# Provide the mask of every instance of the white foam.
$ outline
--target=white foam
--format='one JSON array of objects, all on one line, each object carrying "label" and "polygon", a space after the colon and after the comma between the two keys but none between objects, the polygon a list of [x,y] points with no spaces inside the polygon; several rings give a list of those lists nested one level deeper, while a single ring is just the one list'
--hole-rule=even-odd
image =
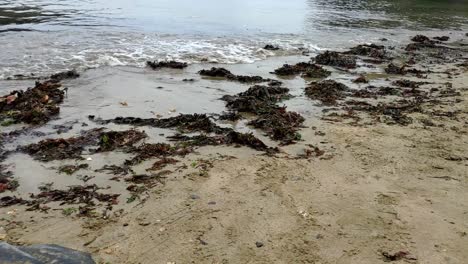
[{"label": "white foam", "polygon": [[[271,56],[299,54],[304,50],[319,51],[320,48],[296,37],[280,38],[270,38],[260,37],[256,39],[206,38],[194,36],[181,38],[180,36],[122,32],[96,33],[71,34],[67,32],[31,32],[26,34],[16,35],[9,35],[8,38],[0,37],[0,46],[7,48],[0,50],[0,57],[4,58],[0,63],[0,78],[6,78],[16,74],[28,75],[32,73],[38,76],[47,76],[55,72],[73,69],[81,70],[105,66],[119,66],[123,65],[143,67],[147,60],[162,60],[169,59],[178,60],[190,63],[199,63],[205,61],[230,64],[239,63],[252,63],[256,61],[265,59]],[[281,51],[275,52],[262,49],[265,44],[271,44],[281,46]]]}]

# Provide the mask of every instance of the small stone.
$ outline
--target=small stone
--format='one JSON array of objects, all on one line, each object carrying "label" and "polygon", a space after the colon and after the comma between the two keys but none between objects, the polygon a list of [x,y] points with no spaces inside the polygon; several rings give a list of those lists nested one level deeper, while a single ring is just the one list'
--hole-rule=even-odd
[{"label": "small stone", "polygon": [[196,200],[196,199],[200,199],[200,196],[196,195],[197,194],[192,194],[190,197],[191,199]]},{"label": "small stone", "polygon": [[215,201],[212,201],[208,202],[208,205],[216,205],[216,202]]},{"label": "small stone", "polygon": [[260,248],[264,246],[265,245],[261,242],[256,242],[255,244],[257,248]]}]

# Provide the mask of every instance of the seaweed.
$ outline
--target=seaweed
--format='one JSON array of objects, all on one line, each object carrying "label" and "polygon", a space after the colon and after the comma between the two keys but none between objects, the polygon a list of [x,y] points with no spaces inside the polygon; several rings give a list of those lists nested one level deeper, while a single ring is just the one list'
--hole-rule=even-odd
[{"label": "seaweed", "polygon": [[107,120],[95,119],[92,120],[100,124],[106,124],[110,123],[130,125],[137,126],[145,126],[163,128],[177,128],[181,132],[185,133],[198,132],[212,133],[221,134],[227,132],[226,128],[223,128],[214,123],[209,115],[205,114],[180,114],[179,116],[161,119],[153,118],[122,117],[119,117],[112,119]]},{"label": "seaweed", "polygon": [[331,72],[318,65],[311,63],[305,62],[301,62],[294,65],[285,64],[281,67],[275,70],[274,74],[281,76],[286,76],[302,74],[303,77],[312,78],[324,78],[328,77],[331,73]]},{"label": "seaweed", "polygon": [[204,70],[199,71],[199,74],[203,76],[217,78],[224,78],[231,81],[237,81],[243,83],[254,83],[267,82],[272,80],[270,79],[264,79],[263,77],[259,76],[254,76],[236,75],[232,73],[228,70],[224,68],[220,68],[212,67],[212,68],[208,70],[202,69]]},{"label": "seaweed", "polygon": [[320,54],[315,57],[315,62],[322,65],[326,65],[345,68],[349,69],[352,68],[356,68],[357,63],[356,62],[356,57],[354,56],[341,53],[332,51],[327,51],[324,53]]},{"label": "seaweed", "polygon": [[64,173],[68,175],[71,175],[78,171],[82,169],[86,169],[90,167],[89,166],[88,164],[82,164],[78,165],[66,165],[60,166],[58,170],[60,173]]},{"label": "seaweed", "polygon": [[382,45],[370,44],[371,45],[366,44],[362,44],[352,48],[348,51],[344,53],[346,54],[350,54],[362,56],[366,56],[379,59],[385,59],[387,58],[387,54],[385,48],[386,47]]},{"label": "seaweed", "polygon": [[60,89],[61,85],[51,81],[47,81],[42,83],[36,82],[35,87],[27,89],[26,91],[13,91],[8,95],[0,97],[0,121],[10,120],[13,123],[19,123],[21,122],[36,125],[44,124],[54,117],[58,115],[60,111],[59,104],[63,102],[64,98],[64,91]]},{"label": "seaweed", "polygon": [[309,98],[321,101],[324,105],[335,105],[337,100],[344,98],[345,92],[350,89],[345,85],[332,80],[326,80],[319,82],[314,82],[310,83],[308,87],[306,87],[305,92]]},{"label": "seaweed", "polygon": [[274,51],[281,49],[277,46],[271,45],[272,44],[268,44],[264,46],[263,49],[273,51]]},{"label": "seaweed", "polygon": [[66,79],[72,79],[79,78],[80,76],[80,74],[75,70],[69,70],[71,71],[67,71],[54,74],[50,76],[50,79],[54,81],[55,82],[59,82]]},{"label": "seaweed", "polygon": [[147,61],[147,66],[154,70],[163,68],[182,69],[188,67],[188,64],[184,62],[170,61],[158,61],[160,62],[152,61]]},{"label": "seaweed", "polygon": [[120,148],[129,147],[135,143],[146,137],[146,133],[134,130],[121,131],[117,132],[113,131],[107,132],[103,132],[102,129],[95,129],[84,132],[82,136],[68,138],[48,139],[43,140],[37,143],[27,145],[19,148],[19,150],[29,154],[39,161],[46,161],[70,159],[81,159],[82,152],[88,147],[97,145],[98,147],[95,152],[111,151]]}]

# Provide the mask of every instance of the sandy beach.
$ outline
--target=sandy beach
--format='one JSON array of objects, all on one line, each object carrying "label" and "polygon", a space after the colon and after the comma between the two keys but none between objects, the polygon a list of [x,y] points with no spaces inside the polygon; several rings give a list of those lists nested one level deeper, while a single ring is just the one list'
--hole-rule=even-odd
[{"label": "sandy beach", "polygon": [[[21,123],[3,127],[4,167],[18,183],[17,189],[1,192],[0,221],[0,239],[13,244],[56,244],[91,253],[96,263],[380,263],[396,261],[406,263],[464,263],[468,257],[468,213],[467,209],[468,167],[468,87],[466,38],[404,52],[404,46],[386,50],[393,56],[382,63],[368,62],[371,56],[358,56],[356,68],[348,69],[331,65],[322,66],[331,74],[326,79],[346,85],[347,89],[335,94],[318,94],[311,86],[322,83],[323,78],[303,78],[299,75],[284,77],[271,73],[282,65],[308,61],[315,56],[274,57],[251,64],[193,64],[182,70],[123,67],[107,67],[81,72],[79,78],[61,80],[61,85],[68,88],[57,117],[40,126],[29,126]],[[218,137],[218,145],[200,145],[184,155],[174,155],[175,161],[148,172],[161,159],[153,157],[134,165],[129,175],[96,171],[106,165],[120,165],[136,154],[119,147],[109,151],[84,151],[79,154],[83,159],[55,159],[45,162],[23,148],[45,139],[77,137],[80,133],[104,126],[107,131],[135,129],[146,133],[147,137],[134,145],[164,143],[175,144],[167,137],[176,134],[177,129],[144,125],[117,123],[111,119],[121,116],[159,119],[176,117],[180,114],[217,114],[228,111],[223,96],[241,94],[254,84],[200,76],[198,71],[220,66],[238,75],[255,75],[281,81],[289,90],[290,97],[274,102],[304,117],[304,122],[297,129],[298,136],[286,144],[264,129],[258,129],[246,124],[260,114],[244,113],[238,121],[214,121],[217,125],[253,135],[269,147],[263,151]],[[39,185],[53,181],[54,190],[65,190],[72,185],[88,186],[94,184],[105,194],[119,194],[115,201],[95,201],[89,208],[76,200],[41,200],[40,195],[35,198],[29,193],[40,194]],[[34,86],[33,80],[1,81],[1,94]],[[139,192],[130,190],[129,176],[144,175],[159,175],[155,181],[134,184],[144,189]],[[70,175],[59,172],[62,165],[88,164]],[[405,64],[400,73],[388,73],[390,63]],[[25,199],[17,204],[7,204],[5,196]],[[353,82],[362,75],[367,83]],[[406,80],[401,86],[397,81]]]}]

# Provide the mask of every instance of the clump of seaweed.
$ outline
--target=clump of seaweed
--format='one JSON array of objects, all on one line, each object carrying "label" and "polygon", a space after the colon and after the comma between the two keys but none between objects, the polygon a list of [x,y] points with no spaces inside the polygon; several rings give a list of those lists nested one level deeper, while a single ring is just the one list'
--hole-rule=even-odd
[{"label": "clump of seaweed", "polygon": [[314,82],[310,83],[308,87],[306,87],[305,92],[309,98],[321,101],[324,105],[335,105],[339,99],[343,99],[346,92],[350,89],[345,85],[337,82],[333,80],[326,80],[319,82]]},{"label": "clump of seaweed", "polygon": [[182,69],[188,67],[188,64],[184,62],[170,61],[158,61],[160,62],[152,61],[147,61],[147,66],[154,70],[155,70],[163,68]]},{"label": "clump of seaweed", "polygon": [[254,83],[267,82],[272,80],[270,79],[264,79],[263,77],[259,76],[254,76],[236,75],[232,73],[228,70],[224,68],[220,68],[212,67],[212,68],[208,70],[202,69],[204,70],[199,71],[199,74],[203,76],[215,78],[223,78],[232,81],[237,81],[243,83]]},{"label": "clump of seaweed", "polygon": [[22,122],[24,123],[36,125],[47,123],[52,118],[58,115],[60,111],[59,104],[63,102],[64,96],[64,91],[58,88],[62,86],[58,83],[50,81],[47,81],[42,83],[36,82],[35,87],[27,89],[26,91],[13,91],[8,95],[0,97],[0,120],[3,125]]},{"label": "clump of seaweed", "polygon": [[357,63],[356,62],[356,57],[354,56],[341,53],[332,51],[327,51],[324,53],[320,54],[315,57],[315,62],[322,65],[326,65],[344,68],[350,69],[351,68],[356,68]]},{"label": "clump of seaweed", "polygon": [[324,78],[328,77],[331,73],[331,72],[318,65],[311,63],[305,62],[301,62],[294,65],[285,64],[281,67],[275,70],[274,72],[276,75],[283,76],[288,76],[302,74],[303,77],[312,78]]}]

